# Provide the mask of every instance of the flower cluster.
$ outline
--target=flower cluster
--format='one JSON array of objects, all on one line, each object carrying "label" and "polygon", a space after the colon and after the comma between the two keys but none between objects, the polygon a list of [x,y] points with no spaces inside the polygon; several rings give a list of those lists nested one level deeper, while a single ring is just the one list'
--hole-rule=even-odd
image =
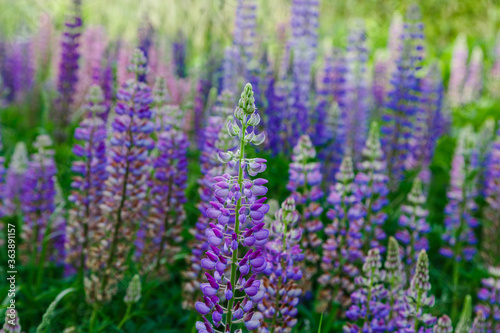
[{"label": "flower cluster", "polygon": [[355,277],[355,282],[358,289],[351,294],[352,303],[345,315],[351,323],[344,326],[343,331],[352,333],[363,332],[382,331],[386,330],[386,322],[389,311],[389,306],[386,301],[388,296],[388,292],[384,285],[384,281],[386,277],[385,271],[381,270],[382,264],[379,249],[370,249],[363,265],[363,275]]},{"label": "flower cluster", "polygon": [[[264,217],[270,206],[265,204],[266,184],[267,180],[260,178],[252,180],[244,175],[254,176],[266,170],[265,160],[260,158],[245,158],[245,146],[250,143],[257,145],[261,144],[265,138],[263,133],[257,134],[253,131],[246,131],[249,126],[258,126],[261,117],[256,112],[254,95],[251,84],[246,84],[233,115],[240,125],[231,120],[226,123],[228,133],[239,138],[239,149],[235,151],[219,152],[218,157],[231,168],[237,168],[237,176],[226,174],[212,178],[216,182],[213,186],[216,201],[209,202],[212,207],[206,211],[207,216],[213,219],[217,219],[217,223],[210,223],[205,232],[210,248],[206,253],[206,257],[201,260],[201,265],[206,271],[207,283],[202,283],[200,287],[203,294],[203,300],[196,303],[195,308],[203,317],[203,321],[197,322],[196,327],[199,333],[212,332],[214,327],[222,326],[225,332],[232,332],[232,326],[243,322],[248,330],[255,330],[260,326],[264,315],[254,309],[262,300],[265,293],[256,274],[263,272],[267,265],[263,252],[263,247],[270,232],[265,228]],[[212,314],[212,324],[207,320],[205,315]],[[224,301],[228,306],[221,306]]]},{"label": "flower cluster", "polygon": [[92,271],[91,275],[85,279],[86,296],[89,303],[109,301],[116,291],[116,285],[120,281],[127,266],[126,260],[134,239],[136,228],[135,224],[140,217],[144,204],[144,199],[147,192],[147,182],[148,158],[149,152],[154,146],[154,142],[150,136],[154,129],[151,117],[150,105],[152,101],[150,88],[145,84],[137,81],[138,76],[147,72],[146,61],[141,51],[136,50],[131,59],[130,71],[137,77],[126,82],[117,94],[118,102],[115,108],[116,115],[112,124],[112,135],[109,148],[109,163],[106,169],[108,176],[103,194],[103,203],[100,207],[103,214],[94,235],[94,245],[90,248],[87,260],[87,265]]},{"label": "flower cluster", "polygon": [[316,152],[308,135],[302,135],[293,150],[292,161],[289,168],[289,180],[286,188],[291,191],[301,216],[299,224],[304,230],[304,236],[302,240],[302,247],[305,252],[305,263],[306,267],[305,272],[304,287],[306,291],[310,291],[312,278],[317,273],[317,265],[321,259],[318,251],[321,245],[321,240],[317,235],[323,228],[320,218],[323,210],[318,201],[322,198],[323,194],[320,185],[322,178],[320,170],[320,163],[313,161],[316,156]]},{"label": "flower cluster", "polygon": [[49,257],[42,258],[42,255],[49,256],[58,261],[64,257],[64,253],[60,250],[64,248],[64,235],[49,238],[49,235],[54,231],[64,230],[64,221],[59,219],[55,218],[56,206],[56,175],[57,171],[54,159],[54,152],[51,148],[52,142],[49,136],[45,135],[39,135],[33,145],[36,151],[31,157],[31,161],[29,162],[21,188],[20,203],[20,208],[24,221],[21,237],[25,243],[21,246],[25,247],[24,253],[31,257],[35,262],[45,262]]},{"label": "flower cluster", "polygon": [[224,120],[231,116],[232,110],[230,107],[231,95],[230,91],[223,91],[218,98],[218,101],[207,120],[207,124],[202,134],[203,142],[200,160],[202,178],[198,181],[199,187],[198,192],[200,197],[200,201],[198,207],[200,214],[197,222],[190,232],[194,237],[193,241],[190,243],[191,255],[188,260],[190,268],[184,275],[186,281],[184,285],[183,290],[186,296],[183,305],[184,308],[192,307],[191,300],[193,299],[192,295],[199,291],[199,282],[202,278],[202,273],[201,260],[204,253],[210,248],[205,235],[205,231],[211,221],[206,212],[211,206],[208,202],[216,200],[211,186],[216,182],[212,179],[221,174],[227,173],[231,174],[232,170],[224,167],[218,158],[218,153],[233,150],[235,145],[235,140],[227,132],[224,126]]},{"label": "flower cluster", "polygon": [[78,79],[78,62],[80,54],[79,51],[79,40],[81,33],[82,22],[81,15],[81,5],[80,1],[74,1],[73,15],[69,16],[65,24],[65,28],[61,40],[61,46],[62,52],[59,67],[58,81],[57,83],[59,94],[54,111],[53,120],[56,125],[58,130],[57,134],[57,140],[61,140],[65,138],[64,128],[69,124],[71,114],[73,110],[69,109],[73,106],[74,96],[76,91]]},{"label": "flower cluster", "polygon": [[265,292],[264,300],[258,306],[259,311],[263,313],[265,321],[258,331],[263,333],[272,332],[290,332],[297,322],[296,316],[298,312],[296,305],[299,303],[299,298],[302,294],[302,289],[295,283],[302,278],[302,271],[298,264],[304,257],[303,253],[298,244],[302,236],[302,229],[297,227],[297,223],[299,219],[299,215],[295,208],[295,200],[292,198],[288,198],[283,203],[281,208],[276,212],[275,216],[276,220],[271,223],[271,233],[270,240],[266,243],[265,248],[267,266],[264,272],[267,275],[262,282]]},{"label": "flower cluster", "polygon": [[[162,128],[157,132],[158,138],[156,145],[156,156],[151,157],[153,174],[149,187],[149,191],[147,215],[141,223],[137,235],[135,243],[136,247],[135,255],[144,274],[153,270],[156,275],[164,276],[165,264],[171,264],[180,250],[179,245],[182,240],[182,223],[185,218],[184,204],[186,203],[185,189],[187,185],[187,150],[189,143],[187,136],[181,127],[184,115],[180,108],[176,106],[170,106],[166,108],[157,105],[157,111],[166,113],[161,115],[162,121]],[[155,95],[158,95],[158,91],[163,89],[162,79],[158,79],[155,86]]]},{"label": "flower cluster", "polygon": [[5,322],[2,328],[0,329],[0,333],[22,333],[22,329],[20,323],[18,312],[14,309],[8,309],[6,310],[5,315]]},{"label": "flower cluster", "polygon": [[[484,323],[481,324],[488,330],[485,332],[495,332],[500,330],[500,269],[496,268],[489,268],[489,277],[482,280],[481,282],[482,286],[478,293],[477,297],[480,302],[475,308],[478,318],[483,317]],[[479,322],[482,319],[478,319]]]},{"label": "flower cluster", "polygon": [[5,186],[4,203],[7,216],[8,215],[14,215],[19,209],[22,184],[28,167],[28,154],[26,144],[23,142],[18,142],[15,147],[14,152],[12,155],[10,163],[6,173]]},{"label": "flower cluster", "polygon": [[465,127],[460,134],[452,163],[451,178],[450,188],[448,192],[448,203],[445,209],[446,216],[445,221],[446,230],[441,238],[448,244],[439,250],[443,256],[455,259],[456,267],[461,260],[470,261],[477,251],[475,247],[477,240],[473,230],[478,226],[478,220],[472,215],[477,208],[477,206],[474,200],[476,193],[476,172],[478,165],[477,156],[477,152],[475,148],[475,136],[471,127]]},{"label": "flower cluster", "polygon": [[401,211],[402,213],[399,218],[398,223],[401,228],[395,234],[396,239],[405,245],[404,254],[406,264],[410,266],[417,260],[419,252],[423,250],[429,251],[429,245],[425,235],[430,232],[430,225],[426,220],[429,212],[422,206],[426,203],[426,198],[422,191],[422,183],[420,179],[416,178],[413,183],[411,190],[407,197],[407,204],[401,206]]},{"label": "flower cluster", "polygon": [[66,260],[69,271],[76,270],[81,271],[85,270],[85,258],[87,254],[90,240],[97,227],[101,214],[100,205],[103,199],[104,183],[107,178],[106,168],[107,164],[106,153],[106,131],[105,124],[101,117],[106,110],[103,93],[99,86],[93,85],[89,90],[86,102],[83,108],[85,115],[79,126],[75,131],[75,139],[79,141],[73,148],[73,153],[80,159],[73,163],[72,170],[74,174],[72,185],[73,191],[69,199],[73,203],[73,207],[70,211],[66,232],[67,236],[65,246],[67,255]]}]

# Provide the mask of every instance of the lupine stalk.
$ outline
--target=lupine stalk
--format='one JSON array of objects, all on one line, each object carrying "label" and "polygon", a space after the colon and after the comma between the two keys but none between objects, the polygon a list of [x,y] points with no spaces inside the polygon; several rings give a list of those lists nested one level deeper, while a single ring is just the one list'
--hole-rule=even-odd
[{"label": "lupine stalk", "polygon": [[386,282],[388,286],[389,296],[388,296],[390,311],[388,318],[388,331],[395,331],[399,328],[403,328],[406,324],[406,320],[402,317],[401,313],[404,308],[404,288],[406,277],[403,264],[401,260],[400,248],[398,243],[394,237],[389,237],[389,240],[385,265],[385,270],[387,274]]},{"label": "lupine stalk", "polygon": [[471,326],[472,308],[472,299],[470,295],[466,295],[459,321],[455,329],[455,333],[469,333],[470,331]]},{"label": "lupine stalk", "polygon": [[101,214],[100,205],[103,199],[104,183],[107,178],[106,169],[107,165],[106,150],[106,127],[101,115],[107,111],[102,91],[97,85],[93,85],[90,89],[83,107],[85,114],[79,126],[75,131],[75,139],[79,141],[73,148],[73,153],[80,159],[74,162],[72,168],[74,175],[72,185],[73,190],[69,200],[74,204],[70,212],[67,228],[67,237],[65,247],[67,252],[66,261],[69,271],[76,270],[82,274],[85,269],[85,258],[88,252],[89,242],[97,228]]},{"label": "lupine stalk", "polygon": [[405,296],[405,308],[403,311],[403,316],[407,318],[409,326],[413,329],[413,332],[420,332],[418,328],[422,328],[426,332],[430,332],[429,328],[436,324],[436,318],[425,312],[425,308],[434,306],[434,295],[427,295],[431,288],[431,285],[429,281],[429,262],[427,254],[425,250],[421,250],[417,262],[414,276],[412,278],[410,287]]},{"label": "lupine stalk", "polygon": [[[261,302],[264,296],[264,291],[261,287],[261,281],[255,277],[267,267],[261,249],[266,242],[269,231],[264,228],[263,218],[269,209],[264,197],[258,198],[267,192],[266,184],[267,180],[260,178],[253,180],[244,177],[247,170],[249,176],[254,176],[266,169],[265,160],[260,158],[245,158],[245,147],[248,143],[261,144],[265,138],[263,133],[248,132],[247,127],[259,125],[260,117],[256,112],[253,93],[251,85],[247,83],[233,115],[240,123],[240,127],[232,120],[226,124],[229,134],[239,138],[239,149],[235,152],[219,152],[219,158],[230,166],[238,169],[238,177],[226,174],[214,178],[214,193],[217,200],[211,202],[212,207],[207,212],[208,217],[217,219],[217,224],[211,223],[206,233],[210,247],[201,263],[203,268],[214,273],[206,272],[207,282],[200,285],[203,295],[203,302],[197,302],[194,307],[203,317],[203,321],[195,323],[197,330],[201,333],[214,331],[213,326],[218,327],[222,326],[224,332],[233,332],[232,326],[243,322],[248,330],[255,330],[260,326],[263,315],[259,312],[254,312],[254,306]],[[222,308],[220,299],[216,294],[220,289],[228,306]],[[212,312],[212,324],[204,317]],[[230,268],[230,275],[226,276],[226,268]],[[243,251],[247,253],[240,257]]]},{"label": "lupine stalk", "polygon": [[302,247],[305,252],[305,271],[304,288],[307,293],[313,289],[311,284],[313,277],[317,272],[317,266],[320,261],[320,256],[318,252],[322,240],[317,235],[324,228],[320,220],[323,209],[318,202],[322,197],[323,193],[320,187],[322,177],[319,163],[314,161],[316,152],[308,135],[303,135],[298,140],[297,145],[293,148],[292,162],[289,168],[289,181],[286,188],[292,192],[291,196],[294,198],[301,216],[299,223],[305,232],[302,242]]},{"label": "lupine stalk", "polygon": [[482,312],[480,310],[476,315],[472,324],[471,330],[470,333],[483,333],[487,332],[486,329],[486,324],[484,316]]},{"label": "lupine stalk", "polygon": [[298,312],[296,307],[299,302],[299,298],[302,294],[302,289],[296,284],[302,277],[302,272],[298,264],[304,257],[303,253],[298,244],[302,235],[302,229],[296,226],[300,216],[295,207],[295,199],[289,198],[283,202],[281,209],[277,211],[275,216],[276,220],[271,223],[271,236],[265,247],[266,253],[267,267],[264,272],[267,276],[263,280],[263,284],[265,291],[265,295],[263,301],[258,306],[259,311],[261,311],[266,319],[262,326],[259,328],[259,332],[288,332],[296,325],[297,321],[296,316]]},{"label": "lupine stalk", "polygon": [[79,38],[81,34],[82,21],[81,16],[81,5],[80,1],[74,1],[74,6],[72,15],[68,17],[61,41],[61,57],[59,66],[58,87],[59,96],[56,102],[53,119],[57,129],[56,138],[59,142],[65,138],[65,128],[69,123],[72,112],[71,108],[73,104],[78,80],[78,61],[80,56],[79,49]]},{"label": "lupine stalk", "polygon": [[381,244],[387,237],[382,227],[387,219],[387,214],[385,211],[388,201],[387,197],[388,191],[387,185],[389,178],[386,173],[386,165],[379,137],[379,126],[374,122],[371,126],[365,145],[361,152],[362,161],[358,165],[358,172],[355,177],[355,182],[362,196],[362,205],[364,218],[365,222],[362,228],[364,231],[363,240],[365,253],[371,248],[377,247],[381,252],[385,252],[385,247]]},{"label": "lupine stalk", "polygon": [[54,238],[49,241],[48,235],[55,230],[59,230],[59,225],[60,220],[55,218],[54,213],[56,209],[56,175],[57,171],[54,159],[54,153],[51,148],[52,142],[49,136],[45,135],[39,135],[33,145],[37,151],[32,156],[26,171],[20,198],[20,205],[21,211],[24,221],[21,237],[24,241],[25,253],[32,257],[32,260],[37,260],[33,263],[44,262],[48,258],[47,254],[53,257],[60,257],[62,254],[55,252],[61,237]]},{"label": "lupine stalk", "polygon": [[[151,272],[156,275],[165,276],[165,266],[172,263],[180,250],[179,246],[182,240],[182,224],[185,219],[184,205],[186,202],[185,189],[187,185],[187,150],[189,143],[187,136],[181,127],[184,115],[180,108],[176,106],[157,105],[158,112],[166,112],[163,116],[162,127],[158,133],[157,150],[157,156],[152,158],[153,174],[148,201],[151,206],[145,219],[141,224],[137,233],[136,246],[136,257],[144,274]],[[158,79],[155,88],[155,96],[160,86],[164,86],[162,79]]]},{"label": "lupine stalk", "polygon": [[388,296],[388,292],[384,285],[386,273],[382,268],[382,264],[379,249],[370,249],[363,265],[363,274],[354,278],[358,289],[351,294],[352,304],[346,312],[346,316],[350,322],[343,329],[344,332],[355,333],[379,330],[384,332],[386,329],[389,307],[386,301]]},{"label": "lupine stalk", "polygon": [[5,322],[2,328],[1,330],[0,328],[0,333],[21,333],[22,331],[21,327],[18,312],[14,309],[10,309],[10,308],[6,310],[5,315]]},{"label": "lupine stalk", "polygon": [[434,327],[433,329],[433,333],[452,333],[453,331],[452,322],[450,318],[446,315],[444,315],[438,319],[437,323]]},{"label": "lupine stalk", "polygon": [[477,242],[473,229],[478,227],[479,223],[473,214],[477,208],[474,198],[477,192],[476,190],[477,152],[475,146],[475,135],[471,127],[466,127],[460,134],[452,163],[451,178],[451,184],[448,194],[448,203],[445,209],[446,216],[445,221],[446,230],[442,237],[447,244],[439,250],[443,256],[454,259],[453,285],[457,286],[459,282],[459,271],[460,263],[464,261],[471,261],[476,252],[475,245]]},{"label": "lupine stalk", "polygon": [[130,71],[136,75],[136,79],[129,80],[118,93],[118,102],[115,110],[116,114],[112,126],[113,131],[109,149],[110,163],[107,168],[109,176],[105,183],[103,203],[100,207],[104,214],[103,219],[94,235],[96,242],[89,252],[87,263],[92,272],[90,276],[85,279],[87,302],[92,303],[96,302],[101,303],[109,301],[116,292],[116,287],[127,267],[127,256],[132,245],[136,229],[136,225],[144,204],[144,198],[147,188],[145,171],[147,170],[148,153],[154,146],[154,142],[150,136],[154,128],[151,118],[150,104],[152,100],[150,87],[138,81],[139,75],[147,73],[146,61],[141,51],[136,50],[131,60]]},{"label": "lupine stalk", "polygon": [[416,261],[421,250],[429,251],[429,245],[425,235],[430,232],[430,225],[426,220],[429,212],[422,206],[426,203],[426,198],[422,191],[422,183],[420,179],[416,178],[413,183],[411,190],[407,197],[407,203],[401,206],[402,213],[399,218],[398,222],[400,227],[395,236],[398,241],[405,245],[404,252],[405,263],[410,267],[412,267],[414,262]]}]

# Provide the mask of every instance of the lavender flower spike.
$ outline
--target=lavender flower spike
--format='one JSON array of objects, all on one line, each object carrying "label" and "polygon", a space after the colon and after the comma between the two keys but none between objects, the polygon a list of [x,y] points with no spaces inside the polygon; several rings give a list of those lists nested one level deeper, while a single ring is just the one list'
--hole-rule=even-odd
[{"label": "lavender flower spike", "polygon": [[[126,260],[128,254],[133,243],[137,222],[141,214],[144,204],[144,196],[147,191],[146,176],[148,156],[149,152],[154,146],[154,142],[150,136],[154,129],[151,119],[150,105],[152,101],[150,88],[145,84],[138,81],[138,77],[147,73],[146,59],[140,50],[136,50],[131,59],[130,71],[135,74],[135,79],[131,79],[125,83],[118,93],[118,102],[115,109],[116,114],[112,124],[113,133],[110,141],[109,154],[110,163],[106,169],[109,175],[106,181],[103,202],[100,206],[103,213],[99,228],[94,234],[94,243],[89,252],[87,263],[92,272],[90,276],[85,279],[85,287],[87,302],[92,303],[97,302],[101,303],[109,301],[116,292],[117,285],[127,267]],[[109,241],[102,242],[102,238]]]},{"label": "lavender flower spike", "polygon": [[419,327],[424,328],[433,326],[436,322],[436,318],[424,311],[426,307],[430,307],[434,306],[434,296],[428,294],[431,288],[431,285],[429,281],[429,262],[427,254],[425,250],[421,250],[418,258],[414,276],[412,278],[410,287],[405,296],[405,308],[402,312],[403,316],[407,318],[409,324],[408,328],[412,327],[414,332],[419,332]]},{"label": "lavender flower spike", "polygon": [[92,234],[96,231],[101,213],[99,206],[103,200],[104,183],[107,177],[106,168],[107,164],[106,155],[106,131],[105,124],[101,115],[106,112],[106,107],[103,93],[100,87],[92,84],[83,107],[85,114],[78,128],[75,129],[75,139],[79,141],[72,149],[78,160],[73,163],[72,170],[74,174],[72,185],[73,191],[68,200],[74,203],[69,215],[67,229],[67,237],[65,246],[67,254],[66,262],[70,271],[77,270],[82,274],[85,269],[85,258],[88,252],[89,242]]},{"label": "lavender flower spike", "polygon": [[426,198],[422,191],[422,183],[420,179],[416,178],[413,183],[412,188],[407,197],[407,204],[401,206],[402,213],[399,219],[399,226],[401,227],[396,233],[395,238],[406,246],[404,250],[406,264],[411,267],[418,257],[418,253],[422,250],[429,250],[429,245],[425,235],[430,232],[430,225],[426,221],[429,212],[422,206],[426,203]]},{"label": "lavender flower spike", "polygon": [[19,208],[22,184],[24,180],[29,161],[27,149],[25,142],[18,142],[15,147],[6,175],[6,181],[5,206],[7,215],[14,215]]},{"label": "lavender flower spike", "polygon": [[[235,151],[219,152],[219,159],[230,167],[237,169],[237,177],[226,174],[214,178],[214,193],[217,200],[210,203],[212,207],[206,211],[210,218],[217,219],[217,223],[211,223],[205,232],[210,248],[200,263],[206,271],[207,283],[202,283],[200,287],[203,293],[203,300],[196,303],[195,308],[204,318],[196,323],[196,329],[201,333],[214,332],[214,327],[222,327],[224,332],[233,332],[233,326],[243,323],[249,331],[258,329],[263,319],[262,313],[254,310],[264,297],[265,293],[257,274],[264,271],[267,265],[262,248],[266,243],[269,232],[264,226],[264,218],[269,209],[269,205],[265,204],[267,189],[265,185],[267,180],[260,178],[252,180],[244,175],[254,176],[266,170],[266,159],[245,157],[245,146],[250,143],[260,145],[265,139],[264,133],[256,134],[247,130],[249,126],[256,127],[260,122],[260,116],[256,112],[254,95],[251,84],[246,84],[234,113],[235,120],[228,121],[226,127],[229,134],[239,138],[239,149]],[[212,318],[212,323],[205,317],[210,314]]]},{"label": "lavender flower spike", "polygon": [[296,307],[299,302],[299,298],[302,294],[302,289],[295,283],[302,278],[302,272],[300,268],[297,264],[304,258],[299,244],[302,234],[302,229],[296,227],[299,215],[295,208],[295,200],[290,197],[284,201],[281,208],[275,214],[276,219],[271,225],[271,240],[267,242],[265,247],[266,251],[267,267],[264,273],[270,277],[264,277],[263,284],[266,293],[262,302],[258,306],[259,311],[263,313],[266,320],[258,331],[263,333],[286,332],[296,325],[297,321],[296,316],[298,312]]}]

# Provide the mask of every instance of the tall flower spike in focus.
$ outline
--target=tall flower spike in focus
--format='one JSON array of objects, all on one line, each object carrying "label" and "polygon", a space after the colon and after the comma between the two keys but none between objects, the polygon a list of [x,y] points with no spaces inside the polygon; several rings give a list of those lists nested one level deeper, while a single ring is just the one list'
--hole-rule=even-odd
[{"label": "tall flower spike in focus", "polygon": [[402,315],[408,320],[408,328],[414,330],[411,332],[420,332],[419,328],[425,329],[433,326],[436,322],[436,318],[425,312],[426,308],[434,306],[434,295],[427,295],[431,288],[431,285],[429,281],[429,262],[427,254],[425,250],[421,250],[417,262],[415,272],[411,281],[410,287],[405,296],[405,307],[402,311]]},{"label": "tall flower spike in focus", "polygon": [[266,319],[259,331],[262,332],[286,332],[297,324],[296,316],[298,312],[297,305],[302,294],[302,289],[295,283],[302,278],[302,271],[298,264],[303,260],[304,256],[299,244],[302,234],[302,228],[296,226],[299,219],[299,215],[295,208],[295,200],[290,197],[285,200],[280,208],[275,215],[276,220],[271,223],[271,233],[270,240],[266,243],[265,247],[267,266],[264,272],[267,276],[263,279],[262,283],[265,290],[265,295],[263,301],[258,306],[259,311],[261,311]]},{"label": "tall flower spike in focus", "polygon": [[[189,145],[188,137],[181,127],[184,122],[184,113],[178,106],[168,105],[163,120],[163,129],[159,132],[156,147],[157,156],[152,157],[153,174],[150,186],[148,202],[150,206],[146,216],[141,222],[137,234],[135,255],[143,275],[150,272],[157,276],[166,277],[166,266],[171,264],[180,250],[180,245],[183,239],[181,234],[186,215],[184,209],[184,205],[187,201],[185,191],[187,184],[187,149]],[[158,79],[157,84],[162,81]]]},{"label": "tall flower spike in focus", "polygon": [[69,214],[67,229],[67,237],[65,247],[67,255],[66,262],[70,273],[77,271],[81,273],[85,270],[85,260],[93,233],[96,231],[101,215],[100,205],[103,199],[104,183],[107,179],[106,135],[106,128],[102,116],[106,109],[102,89],[97,85],[91,85],[83,107],[84,114],[83,119],[75,130],[75,139],[79,141],[73,146],[73,152],[78,160],[73,163],[72,170],[74,174],[72,185],[73,191],[68,200],[74,204]]},{"label": "tall flower spike in focus", "polygon": [[90,249],[87,259],[87,265],[91,272],[90,276],[85,279],[86,298],[88,303],[103,303],[109,301],[116,292],[118,283],[123,278],[123,274],[127,267],[126,261],[134,240],[138,222],[145,203],[144,198],[147,191],[148,152],[154,147],[154,142],[150,136],[154,129],[151,119],[150,105],[152,101],[150,88],[145,84],[138,81],[138,76],[147,72],[146,61],[144,56],[140,50],[136,50],[131,58],[129,70],[135,75],[135,79],[128,80],[119,91],[117,95],[118,102],[115,108],[116,115],[112,124],[112,134],[109,147],[109,164],[106,169],[109,176],[105,183],[103,202],[100,207],[103,214],[99,227],[94,234],[94,245]]},{"label": "tall flower spike in focus", "polygon": [[354,289],[353,278],[359,274],[359,270],[357,266],[363,258],[362,247],[362,229],[364,213],[361,201],[361,194],[354,180],[355,176],[351,156],[345,156],[336,175],[336,180],[327,199],[327,203],[331,206],[326,215],[331,222],[324,229],[327,238],[322,247],[322,253],[321,268],[323,273],[318,278],[318,282],[321,287],[318,295],[317,311],[323,312],[331,306],[333,301],[341,303],[343,307],[349,307],[351,300],[350,295]]},{"label": "tall flower spike in focus", "polygon": [[363,244],[365,253],[371,248],[377,247],[381,252],[385,251],[384,243],[387,236],[382,228],[387,218],[387,213],[384,211],[388,203],[387,195],[389,191],[387,185],[389,178],[386,173],[386,165],[379,137],[379,128],[377,123],[373,121],[364,147],[361,152],[361,162],[358,163],[358,172],[355,177],[354,181],[358,188],[362,196],[362,206],[364,218],[364,224],[362,228],[364,230],[363,239]]},{"label": "tall flower spike in focus", "polygon": [[200,161],[202,177],[198,182],[199,186],[198,192],[200,197],[200,201],[198,207],[200,215],[196,224],[190,231],[194,238],[189,247],[191,250],[191,255],[188,259],[190,268],[183,273],[185,279],[185,283],[183,287],[184,295],[183,308],[194,307],[193,299],[197,299],[193,295],[200,293],[199,286],[202,277],[203,269],[201,265],[201,261],[205,252],[209,249],[209,245],[205,231],[212,219],[207,214],[207,210],[212,207],[209,202],[216,200],[212,187],[215,182],[213,178],[225,173],[234,173],[234,170],[230,169],[218,159],[218,153],[235,149],[236,142],[235,138],[229,135],[224,125],[225,120],[229,120],[233,111],[230,105],[232,99],[232,95],[230,91],[223,91],[219,97],[217,102],[208,118],[202,135],[203,141],[202,149],[200,157]]},{"label": "tall flower spike in focus", "polygon": [[363,275],[355,277],[355,282],[358,289],[351,294],[352,304],[346,312],[346,317],[350,323],[346,324],[343,330],[350,333],[365,332],[370,332],[374,327],[381,331],[385,331],[387,323],[387,319],[389,311],[389,306],[386,301],[388,296],[388,292],[384,286],[386,275],[385,271],[381,270],[382,264],[379,249],[370,249],[363,265]]},{"label": "tall flower spike in focus", "polygon": [[410,267],[412,267],[414,262],[417,260],[419,252],[423,250],[429,251],[428,239],[424,236],[430,232],[430,225],[426,220],[429,212],[422,206],[426,203],[426,198],[422,191],[422,183],[420,179],[416,178],[413,183],[411,190],[407,197],[407,203],[401,206],[402,213],[400,216],[398,221],[400,228],[396,233],[395,236],[398,241],[405,245],[404,252],[405,263]]},{"label": "tall flower spike in focus", "polygon": [[[201,333],[214,331],[214,326],[225,332],[234,332],[233,327],[243,322],[248,331],[256,330],[261,324],[264,315],[254,309],[262,300],[265,293],[257,274],[263,272],[267,265],[262,249],[270,232],[264,228],[264,218],[269,209],[269,205],[265,204],[267,189],[264,185],[269,181],[261,178],[252,180],[249,176],[254,176],[266,170],[266,159],[245,157],[245,148],[249,143],[260,145],[265,139],[264,133],[256,134],[247,130],[249,126],[256,128],[260,122],[260,117],[256,111],[252,85],[246,84],[234,113],[235,120],[228,121],[226,127],[229,134],[239,138],[238,151],[218,152],[220,160],[237,170],[237,177],[227,173],[213,178],[216,183],[213,186],[216,201],[209,202],[212,207],[206,211],[209,217],[218,221],[210,223],[205,232],[210,248],[200,263],[206,271],[207,282],[200,285],[203,295],[203,300],[196,303],[195,308],[204,318],[196,323],[196,329]],[[212,318],[212,323],[205,317],[210,314]],[[216,296],[220,292],[224,297]]]},{"label": "tall flower spike in focus", "polygon": [[6,215],[14,215],[20,207],[20,199],[22,191],[22,184],[24,180],[29,161],[27,148],[25,142],[18,142],[15,147],[6,175],[5,201]]},{"label": "tall flower spike in focus", "polygon": [[313,277],[317,272],[317,266],[320,261],[320,256],[317,252],[321,245],[321,240],[317,234],[324,228],[319,218],[324,210],[318,202],[322,198],[323,194],[320,186],[322,177],[320,170],[320,164],[314,161],[316,156],[316,152],[308,135],[302,135],[293,150],[292,161],[289,168],[289,180],[286,188],[291,191],[291,195],[295,200],[300,216],[299,224],[304,230],[304,236],[302,240],[302,247],[305,252],[305,279],[303,280],[305,292],[310,292],[312,287],[311,282]]}]

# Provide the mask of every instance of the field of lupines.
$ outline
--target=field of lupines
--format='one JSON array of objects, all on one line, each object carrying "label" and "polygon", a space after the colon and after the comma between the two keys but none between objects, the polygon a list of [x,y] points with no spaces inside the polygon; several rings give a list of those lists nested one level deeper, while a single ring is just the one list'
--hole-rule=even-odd
[{"label": "field of lupines", "polygon": [[[1,333],[154,332],[232,333],[327,332],[390,332],[481,333],[500,332],[500,28],[497,43],[468,36],[454,24],[451,36],[425,37],[437,28],[423,25],[424,14],[440,8],[406,4],[393,14],[384,38],[370,32],[372,21],[353,18],[338,30],[326,31],[321,9],[329,0],[290,0],[280,22],[264,22],[259,15],[275,2],[251,0],[231,1],[230,30],[217,29],[216,20],[187,19],[179,26],[200,25],[207,28],[204,35],[184,29],[167,33],[145,14],[133,38],[112,33],[113,27],[88,23],[86,17],[99,14],[83,0],[68,1],[62,21],[42,12],[39,24],[0,37],[0,301]],[[489,31],[495,36],[500,16]],[[445,41],[450,52],[437,52]],[[211,32],[230,35],[221,39]],[[500,7],[487,8],[500,14]]]}]

